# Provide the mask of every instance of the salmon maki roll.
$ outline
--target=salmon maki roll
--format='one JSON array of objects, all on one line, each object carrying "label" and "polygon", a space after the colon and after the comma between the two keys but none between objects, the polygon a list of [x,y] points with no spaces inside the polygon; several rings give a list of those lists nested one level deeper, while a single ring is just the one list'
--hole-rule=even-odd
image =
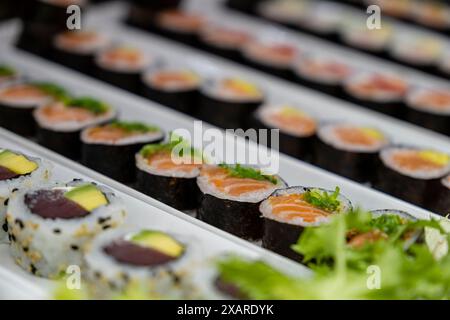
[{"label": "salmon maki roll", "polygon": [[37,139],[40,144],[62,155],[75,160],[79,159],[81,155],[81,145],[80,134],[83,129],[92,126],[112,121],[116,115],[116,111],[106,103],[89,97],[82,97],[68,99],[63,102],[53,102],[35,110],[33,115],[38,126],[37,133]]},{"label": "salmon maki roll", "polygon": [[318,130],[315,146],[315,156],[314,163],[320,167],[350,179],[360,182],[368,182],[373,180],[378,158],[378,153],[389,144],[389,139],[379,130],[374,128],[344,123],[335,123],[321,126]]},{"label": "salmon maki roll", "polygon": [[381,151],[377,175],[374,185],[375,188],[404,200],[420,206],[424,206],[428,190],[433,184],[449,174],[450,170],[450,159],[449,155],[438,151],[413,147],[399,146],[391,146]]},{"label": "salmon maki roll", "polygon": [[283,25],[293,28],[298,28],[299,24],[306,19],[307,15],[309,12],[309,4],[302,1],[290,0],[276,0],[274,1],[266,1],[262,2],[257,6],[256,11],[258,15],[264,18]]},{"label": "salmon maki roll", "polygon": [[263,222],[260,216],[259,205],[262,201],[277,189],[286,186],[279,176],[264,175],[260,170],[239,165],[227,165],[223,164],[218,166],[210,165],[204,165],[197,180],[197,183],[202,193],[201,198],[200,207],[198,211],[198,218],[203,221],[239,237],[250,240],[257,240],[261,238],[263,229]]},{"label": "salmon maki roll", "polygon": [[[150,144],[143,147],[136,156],[137,176],[137,189],[146,194],[162,202],[179,210],[190,210],[197,209],[200,192],[196,182],[203,162],[201,153],[197,151],[188,145],[182,140],[175,140],[167,143],[157,144]],[[176,148],[179,148],[178,153]]]},{"label": "salmon maki roll", "polygon": [[450,214],[450,175],[438,181],[435,181],[433,185],[429,189],[427,192],[425,207],[430,210],[436,213],[445,217]]},{"label": "salmon maki roll", "polygon": [[171,9],[169,10],[165,10],[158,13],[153,20],[155,32],[171,39],[177,41],[191,45],[196,45],[198,38],[197,38],[200,31],[206,24],[206,19],[203,15],[178,9]]},{"label": "salmon maki roll", "polygon": [[326,223],[332,215],[349,212],[353,207],[348,199],[341,195],[338,188],[334,191],[330,191],[317,188],[293,187],[277,190],[265,200],[261,204],[259,209],[264,219],[264,229],[262,241],[263,247],[294,260],[301,261],[301,256],[290,248],[297,242],[301,234],[305,228],[314,227]]},{"label": "salmon maki roll", "polygon": [[85,165],[111,178],[124,183],[131,183],[135,181],[136,170],[135,169],[135,154],[145,145],[151,143],[157,143],[163,140],[164,134],[158,127],[139,122],[119,121],[114,121],[112,123],[90,127],[85,129],[81,132],[82,149],[81,156],[81,162]]}]

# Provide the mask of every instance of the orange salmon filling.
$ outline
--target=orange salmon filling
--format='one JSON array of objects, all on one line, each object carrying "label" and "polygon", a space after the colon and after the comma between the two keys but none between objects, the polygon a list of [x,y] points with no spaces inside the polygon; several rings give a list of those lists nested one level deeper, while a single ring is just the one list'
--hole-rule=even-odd
[{"label": "orange salmon filling", "polygon": [[404,81],[400,79],[392,78],[377,75],[372,77],[371,77],[365,81],[353,84],[350,87],[355,91],[368,95],[382,91],[383,92],[387,92],[399,95],[405,95],[408,89],[407,85]]},{"label": "orange salmon filling", "polygon": [[430,170],[441,169],[443,166],[437,163],[423,157],[416,151],[398,151],[392,156],[392,160],[400,167],[405,169],[414,171],[419,170]]},{"label": "orange salmon filling", "polygon": [[291,221],[297,219],[301,219],[306,222],[313,223],[321,219],[328,217],[331,213],[313,206],[309,203],[304,200],[302,194],[289,194],[273,197],[269,197],[269,202],[272,208],[272,214],[281,218],[284,220]]},{"label": "orange salmon filling", "polygon": [[201,166],[201,164],[196,164],[184,163],[178,164],[173,161],[171,152],[158,152],[146,158],[147,163],[151,166],[157,169],[162,170],[175,170],[184,172],[189,173],[196,169],[199,169]]},{"label": "orange salmon filling", "polygon": [[96,127],[89,130],[88,135],[91,140],[98,141],[106,141],[115,142],[124,138],[132,136],[139,134],[135,132],[130,132],[125,130],[121,128],[110,126],[104,126],[102,127]]},{"label": "orange salmon filling", "polygon": [[224,28],[216,28],[214,33],[212,32],[206,32],[203,38],[208,41],[226,44],[236,46],[245,44],[249,42],[252,36],[244,32],[232,30]]},{"label": "orange salmon filling", "polygon": [[1,91],[0,94],[0,98],[9,99],[11,99],[44,98],[48,95],[38,88],[31,85],[19,85],[17,86],[11,87]]},{"label": "orange salmon filling", "polygon": [[198,80],[196,76],[191,73],[187,72],[167,71],[162,71],[155,74],[151,77],[151,82],[156,86],[164,87],[171,86],[178,86],[176,87],[185,86],[191,86],[197,84]]},{"label": "orange salmon filling", "polygon": [[326,74],[332,76],[336,76],[340,78],[344,78],[350,75],[351,69],[346,65],[341,63],[330,61],[325,62],[321,61],[310,60],[302,66],[302,69],[309,74],[315,74],[319,75]]},{"label": "orange salmon filling", "polygon": [[70,121],[85,121],[93,118],[96,116],[88,110],[82,108],[72,107],[68,107],[60,103],[48,105],[41,108],[40,111],[49,121],[57,122]]},{"label": "orange salmon filling", "polygon": [[347,243],[350,246],[357,249],[362,247],[366,244],[371,244],[383,239],[387,239],[388,238],[386,234],[379,230],[374,230],[368,232],[354,235],[350,235]]},{"label": "orange salmon filling", "polygon": [[204,20],[201,16],[185,13],[181,11],[175,10],[171,10],[161,13],[157,18],[160,25],[163,25],[169,27],[174,27],[190,31],[196,31],[200,29],[204,24]]},{"label": "orange salmon filling", "polygon": [[127,63],[131,65],[138,65],[142,58],[142,54],[138,51],[129,49],[122,48],[118,48],[118,49],[108,51],[108,52],[104,53],[103,57],[106,62],[109,63],[113,64],[117,62],[118,61],[122,61]]},{"label": "orange salmon filling", "polygon": [[209,183],[213,185],[217,189],[222,192],[226,193],[232,196],[239,196],[243,194],[252,192],[263,191],[274,187],[274,185],[268,181],[262,181],[246,178],[242,178],[234,177],[230,176],[227,170],[223,168],[217,167],[210,167],[206,168],[203,168],[201,175],[203,176],[207,176]]},{"label": "orange salmon filling", "polygon": [[286,45],[271,45],[257,44],[251,47],[250,46],[250,51],[253,55],[262,59],[267,60],[273,61],[281,63],[290,63],[295,59],[297,51],[296,49],[290,46]]},{"label": "orange salmon filling", "polygon": [[301,135],[309,134],[313,134],[316,130],[317,125],[314,120],[305,115],[297,114],[292,114],[286,115],[280,112],[271,115],[271,121],[278,127],[287,131],[294,132]]},{"label": "orange salmon filling", "polygon": [[73,32],[67,31],[69,32],[65,32],[60,36],[60,40],[63,41],[66,46],[72,47],[76,47],[81,44],[94,42],[97,38],[97,34],[94,32]]},{"label": "orange salmon filling", "polygon": [[339,127],[334,129],[335,133],[340,140],[349,144],[354,145],[373,146],[378,145],[379,141],[376,137],[371,136],[362,130],[358,128]]},{"label": "orange salmon filling", "polygon": [[444,109],[449,109],[450,107],[450,93],[444,92],[429,92],[422,94],[416,99],[416,103],[420,105],[429,105],[441,110]]}]

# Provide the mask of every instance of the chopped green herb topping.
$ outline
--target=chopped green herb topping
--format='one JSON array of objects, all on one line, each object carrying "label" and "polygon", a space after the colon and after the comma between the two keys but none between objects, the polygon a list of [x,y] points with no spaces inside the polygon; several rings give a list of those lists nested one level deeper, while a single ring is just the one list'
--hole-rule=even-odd
[{"label": "chopped green herb topping", "polygon": [[309,203],[316,207],[324,210],[330,212],[335,212],[339,210],[341,205],[341,201],[339,200],[340,188],[336,187],[335,191],[333,193],[329,193],[325,191],[322,191],[318,189],[312,189],[308,191],[303,194],[304,200]]},{"label": "chopped green herb topping", "polygon": [[70,95],[69,94],[65,89],[58,85],[52,83],[44,82],[36,82],[31,84],[47,94],[59,100],[66,101],[70,99]]},{"label": "chopped green herb topping", "polygon": [[224,164],[220,164],[219,167],[226,169],[230,175],[231,176],[241,178],[245,178],[257,180],[262,181],[268,181],[272,183],[273,184],[277,184],[279,180],[275,177],[270,175],[264,175],[261,171],[261,170],[249,167],[245,167],[239,164],[233,165]]},{"label": "chopped green herb topping", "polygon": [[140,150],[140,154],[144,157],[149,157],[156,153],[161,152],[165,152],[172,153],[176,147],[179,149],[177,156],[181,157],[190,156],[196,158],[202,159],[202,152],[192,147],[189,141],[186,140],[181,137],[176,137],[171,133],[170,137],[170,141],[166,143],[154,144],[150,144],[145,146]]},{"label": "chopped green herb topping", "polygon": [[16,70],[9,66],[5,65],[1,64],[3,65],[0,65],[0,76],[3,77],[7,77],[12,76],[16,74]]},{"label": "chopped green herb topping", "polygon": [[106,113],[109,109],[110,111],[110,106],[105,103],[90,97],[78,97],[80,98],[75,98],[69,99],[65,101],[65,105],[69,107],[83,108],[95,114],[101,114]]},{"label": "chopped green herb topping", "polygon": [[142,123],[140,122],[133,122],[119,121],[115,121],[110,124],[112,127],[119,128],[127,132],[144,132],[142,133],[151,132],[156,132],[160,131],[160,128]]}]

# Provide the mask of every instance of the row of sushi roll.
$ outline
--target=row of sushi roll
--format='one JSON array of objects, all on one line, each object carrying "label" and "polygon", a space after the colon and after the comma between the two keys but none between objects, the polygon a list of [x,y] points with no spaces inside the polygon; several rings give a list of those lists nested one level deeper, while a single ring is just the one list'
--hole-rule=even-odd
[{"label": "row of sushi roll", "polygon": [[[132,184],[146,193],[157,184],[159,193],[150,195],[179,209],[186,210],[197,209],[192,193],[196,191],[195,182],[187,182],[186,178],[196,180],[201,166],[192,164],[170,171],[170,153],[160,154],[154,160],[151,156],[155,149],[170,150],[172,142],[163,143],[165,135],[161,128],[141,122],[116,120],[117,112],[108,104],[91,97],[71,98],[67,91],[52,83],[18,83],[13,81],[0,88],[0,119],[9,119],[0,125],[21,135],[35,127],[37,140],[42,145],[123,183]],[[338,121],[320,121],[294,105],[277,105],[269,104],[252,108],[247,104],[240,105],[230,100],[224,110],[234,108],[239,112],[248,113],[247,126],[258,129],[280,129],[279,150],[285,153],[361,183],[369,183],[376,188],[400,198],[443,214],[448,212],[447,204],[435,205],[434,190],[444,188],[448,184],[444,178],[450,173],[450,163],[448,154],[430,148],[400,145],[374,126]],[[222,84],[232,89],[248,89],[248,85],[237,80],[229,81]],[[170,179],[152,176],[154,172],[164,168],[168,170],[162,177],[183,178],[176,183]],[[227,114],[237,121],[242,117],[235,114]],[[218,106],[211,102],[210,109],[217,110]],[[184,192],[170,192],[171,187],[174,191],[183,188]],[[191,203],[185,205],[183,199]],[[199,214],[207,220],[207,215]],[[253,114],[247,109],[256,110]],[[205,118],[212,123],[212,118]]]},{"label": "row of sushi roll", "polygon": [[[448,66],[450,55],[447,43],[440,36],[412,31],[407,33],[402,30],[396,29],[394,25],[384,22],[381,29],[367,29],[366,24],[366,18],[361,15],[355,15],[347,11],[338,4],[321,1],[275,0],[261,2],[256,8],[256,15],[287,27],[309,33],[331,41],[339,43],[381,57],[436,75],[446,78],[450,77]],[[445,17],[450,26],[450,19],[448,15]],[[335,13],[331,16],[329,12]]]}]

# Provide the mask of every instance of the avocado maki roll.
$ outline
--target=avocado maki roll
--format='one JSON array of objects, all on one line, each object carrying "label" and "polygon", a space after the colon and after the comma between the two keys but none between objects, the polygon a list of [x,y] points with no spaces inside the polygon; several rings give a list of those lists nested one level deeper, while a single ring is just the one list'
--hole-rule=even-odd
[{"label": "avocado maki roll", "polygon": [[345,177],[360,182],[366,182],[373,181],[378,162],[378,153],[389,144],[389,139],[380,131],[374,128],[344,123],[334,123],[321,126],[318,130],[315,148],[315,158],[314,163],[318,166]]},{"label": "avocado maki roll", "polygon": [[67,98],[67,92],[62,88],[57,85],[51,83],[35,82],[23,83],[14,83],[0,88],[0,126],[20,135],[27,136],[33,136],[35,132],[36,124],[33,117],[33,111],[38,108],[52,101]]},{"label": "avocado maki roll", "polygon": [[385,114],[400,118],[404,118],[404,111],[403,102],[409,88],[409,85],[407,81],[397,76],[387,74],[371,73],[360,74],[350,78],[344,83],[344,88],[346,99],[355,103]]},{"label": "avocado maki roll", "polygon": [[95,67],[94,60],[97,53],[106,49],[106,47],[110,45],[110,40],[105,35],[92,31],[68,31],[62,32],[55,36],[53,42],[53,50],[52,59],[61,64],[89,75]]},{"label": "avocado maki roll", "polygon": [[177,9],[182,1],[180,0],[154,0],[150,1],[144,0],[131,0],[129,5],[129,9],[127,19],[127,23],[133,26],[145,29],[148,29],[151,25],[157,13],[166,10],[173,9]]},{"label": "avocado maki roll", "polygon": [[201,77],[191,70],[184,68],[168,66],[164,66],[156,67],[143,74],[142,79],[142,94],[152,100],[172,108],[178,111],[191,115],[195,115],[199,96],[199,89],[201,85]]},{"label": "avocado maki roll", "polygon": [[173,40],[192,45],[197,44],[197,37],[200,31],[206,24],[206,19],[203,15],[181,10],[165,10],[158,13],[153,20],[154,28],[157,33]]},{"label": "avocado maki roll", "polygon": [[150,229],[127,229],[113,230],[96,237],[86,254],[87,277],[96,287],[100,296],[112,292],[119,292],[125,289],[128,284],[138,283],[148,288],[151,293],[158,295],[182,298],[183,292],[190,292],[190,275],[195,264],[197,254],[197,250],[192,241],[183,237],[160,230]]},{"label": "avocado maki roll", "polygon": [[95,75],[100,79],[121,88],[135,93],[139,93],[142,72],[148,68],[153,62],[153,58],[147,55],[139,49],[135,48],[120,46],[115,46],[117,47],[110,48],[98,53],[95,59]]},{"label": "avocado maki roll", "polygon": [[391,146],[381,151],[376,180],[373,185],[377,189],[419,206],[424,206],[427,191],[434,182],[438,181],[450,173],[450,158],[447,154],[433,150],[402,146]]},{"label": "avocado maki roll", "polygon": [[253,113],[264,101],[264,94],[260,88],[252,83],[238,78],[232,78],[226,77],[213,79],[205,82],[201,89],[201,93],[198,114],[199,118],[212,124],[227,129],[245,128],[249,119]]},{"label": "avocado maki roll", "polygon": [[406,98],[407,112],[406,119],[411,122],[432,130],[448,135],[450,135],[450,91],[443,89],[435,89],[419,88],[409,92]]},{"label": "avocado maki roll", "polygon": [[8,224],[6,222],[6,209],[8,204],[9,198],[14,191],[30,188],[36,185],[40,185],[46,182],[50,177],[51,171],[48,163],[37,158],[27,156],[21,153],[14,151],[0,148],[0,231],[0,243],[7,241]]},{"label": "avocado maki roll", "polygon": [[[255,125],[258,129],[279,129],[279,151],[303,160],[311,160],[312,156],[313,146],[317,127],[317,123],[315,119],[296,107],[288,105],[266,105],[257,110],[255,117],[256,122]],[[271,144],[269,147],[273,147]]]},{"label": "avocado maki roll", "polygon": [[43,106],[34,110],[34,117],[38,127],[37,132],[37,139],[38,143],[66,157],[77,160],[81,157],[81,146],[80,133],[85,128],[111,121],[116,115],[115,110],[111,108],[108,104],[90,97],[80,97],[78,98],[69,98],[64,101],[54,102]]},{"label": "avocado maki roll", "polygon": [[222,164],[217,166],[211,165],[204,165],[197,180],[197,183],[201,191],[201,199],[198,214],[199,219],[218,228],[242,238],[250,240],[257,240],[262,237],[263,229],[263,222],[260,216],[259,209],[259,205],[263,200],[277,189],[286,186],[279,176],[265,175],[260,170],[247,166]]},{"label": "avocado maki roll", "polygon": [[82,153],[81,162],[88,167],[93,169],[111,178],[124,183],[131,183],[135,181],[136,170],[135,169],[135,154],[145,145],[151,143],[157,143],[163,140],[165,134],[157,127],[138,122],[114,121],[112,123],[90,127],[83,130],[81,134],[82,148]]},{"label": "avocado maki roll", "polygon": [[121,201],[108,188],[91,183],[78,180],[67,184],[57,184],[50,186],[38,186],[29,190],[23,190],[12,194],[8,206],[7,218],[11,253],[16,263],[25,270],[35,275],[52,279],[57,278],[66,273],[66,268],[71,265],[83,266],[83,252],[85,247],[92,238],[108,229],[118,227],[123,223],[126,213]]},{"label": "avocado maki roll", "polygon": [[17,70],[14,68],[8,65],[4,64],[0,64],[0,86],[2,86],[10,82],[18,79],[19,78],[19,74]]},{"label": "avocado maki roll", "polygon": [[263,224],[264,225],[262,243],[263,247],[294,260],[300,261],[301,257],[298,253],[291,249],[291,246],[297,242],[301,234],[305,228],[314,227],[326,223],[332,215],[349,212],[353,207],[348,199],[341,195],[337,187],[334,192],[318,188],[290,187],[289,188],[277,190],[265,200],[261,204],[259,209],[264,219]]},{"label": "avocado maki roll", "polygon": [[430,210],[436,213],[445,217],[450,214],[450,175],[445,177],[439,181],[435,181],[429,188],[429,190],[427,190],[427,194],[425,203],[425,207]]}]

